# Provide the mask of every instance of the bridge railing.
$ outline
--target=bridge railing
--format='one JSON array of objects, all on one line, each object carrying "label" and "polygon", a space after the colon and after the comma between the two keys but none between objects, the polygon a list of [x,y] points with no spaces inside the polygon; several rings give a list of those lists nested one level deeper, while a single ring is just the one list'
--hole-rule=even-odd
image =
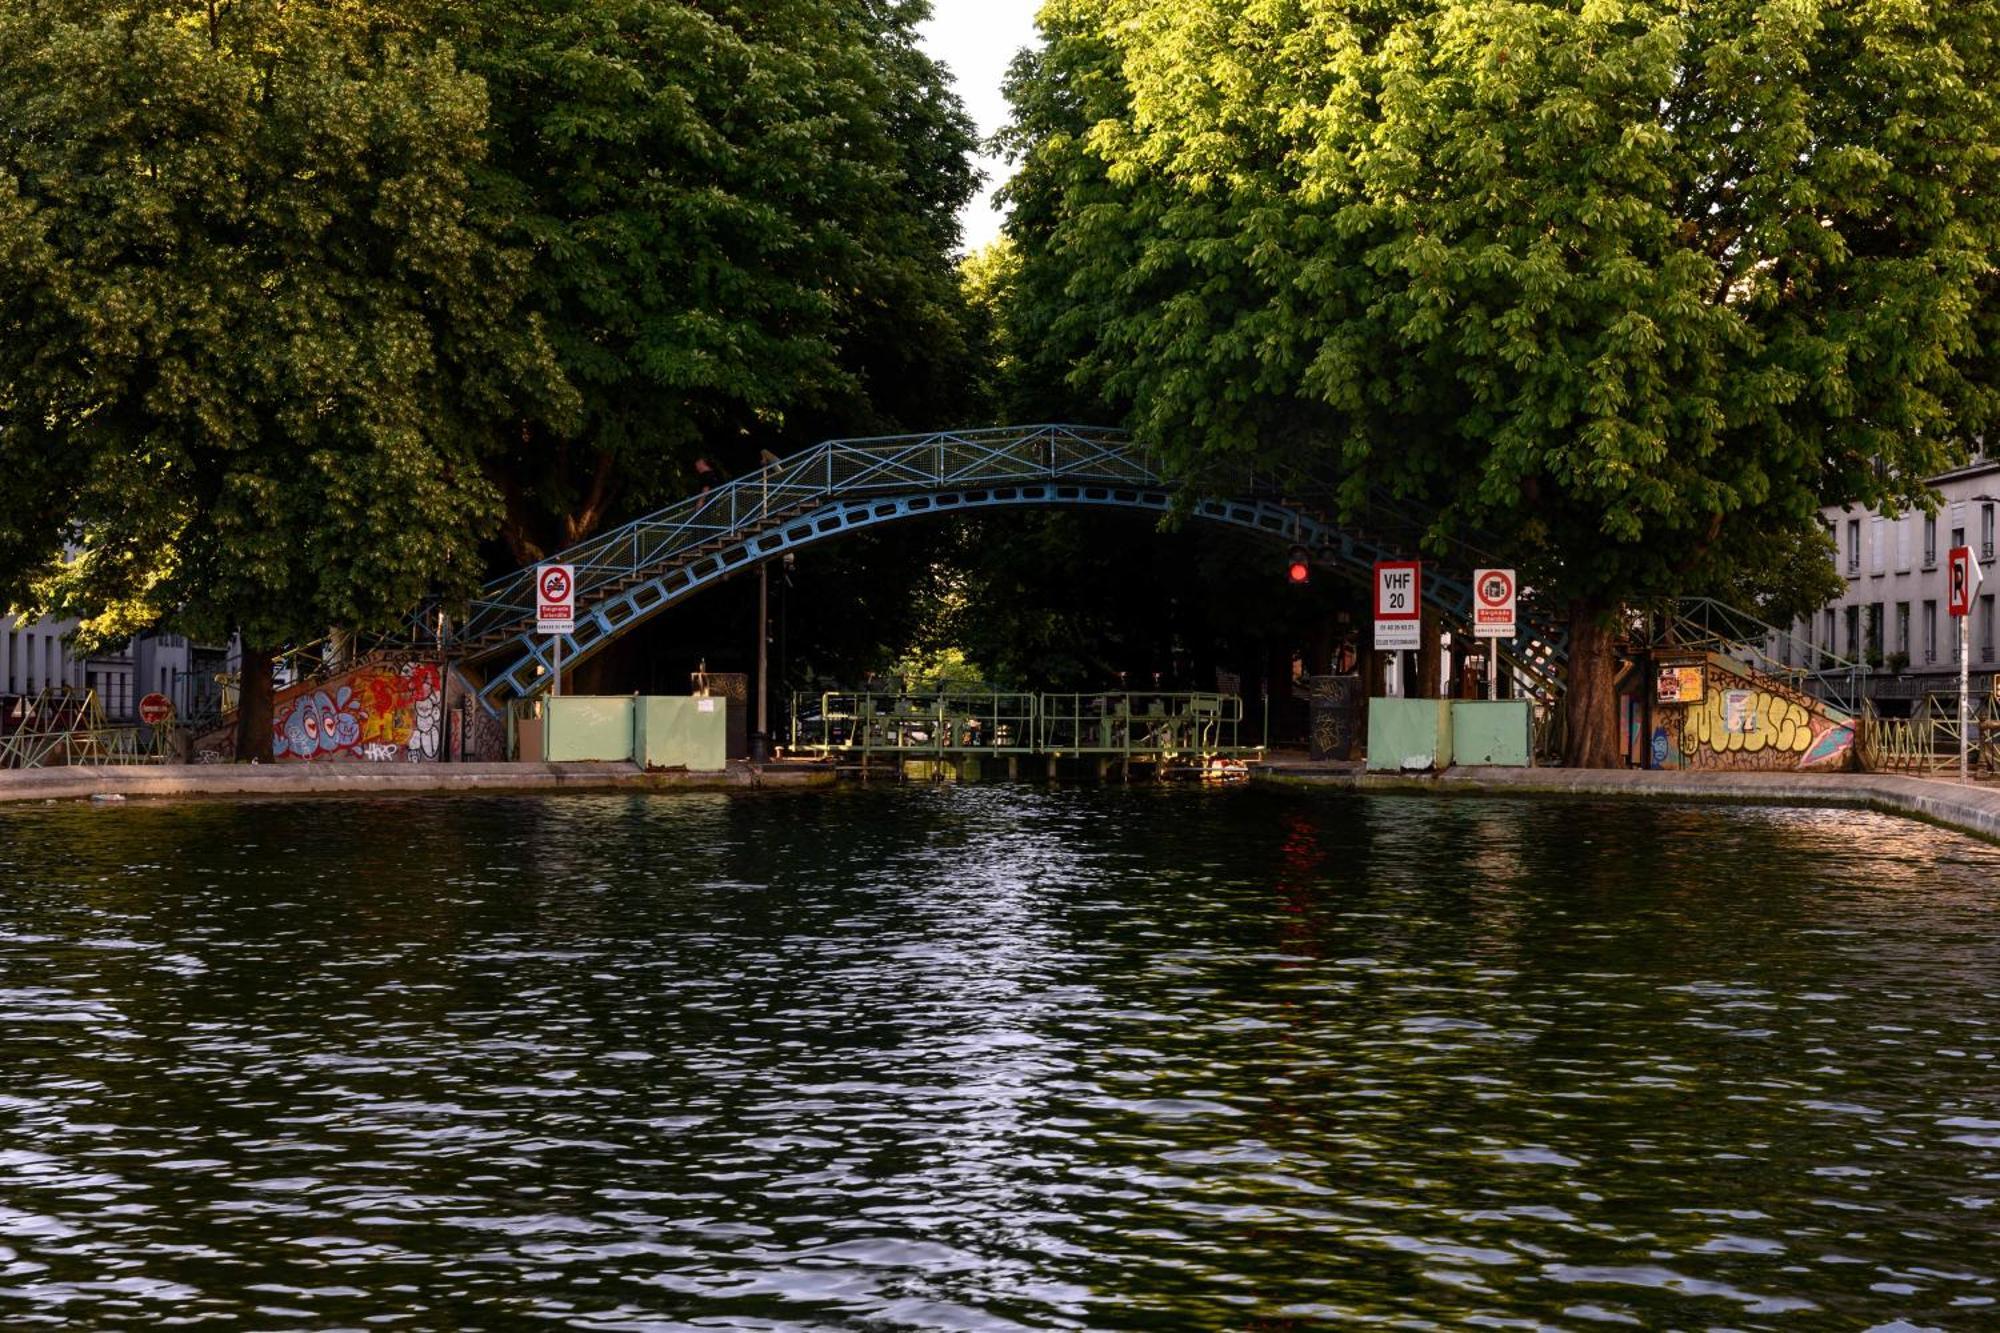
[{"label": "bridge railing", "polygon": [[999,754],[1032,754],[1036,745],[1037,696],[1028,693],[952,690],[932,693],[826,693],[816,696],[793,695],[791,745],[795,752],[828,755],[833,753],[932,755],[971,750]]},{"label": "bridge railing", "polygon": [[1131,692],[1104,694],[1046,694],[1041,698],[1041,751],[1047,754],[1110,757],[1173,757],[1247,753],[1259,747],[1243,745],[1244,703],[1240,696],[1208,693]]},{"label": "bridge railing", "polygon": [[[1065,478],[1116,483],[1156,484],[1161,480],[1154,459],[1120,431],[1067,425],[1039,425],[825,442],[548,556],[549,561],[575,565],[578,603],[587,607],[595,593],[683,555],[811,511],[835,497],[856,499],[920,489]],[[458,642],[475,641],[534,616],[534,569],[527,567],[485,584],[451,637]],[[434,627],[435,610],[428,609],[414,618],[410,633],[420,639]]]},{"label": "bridge railing", "polygon": [[1132,692],[1051,694],[950,690],[930,693],[830,693],[793,696],[791,746],[795,752],[868,757],[875,755],[937,756],[956,753],[1107,757],[1150,760],[1250,754],[1264,747],[1246,743],[1244,703],[1239,696],[1209,693]]}]

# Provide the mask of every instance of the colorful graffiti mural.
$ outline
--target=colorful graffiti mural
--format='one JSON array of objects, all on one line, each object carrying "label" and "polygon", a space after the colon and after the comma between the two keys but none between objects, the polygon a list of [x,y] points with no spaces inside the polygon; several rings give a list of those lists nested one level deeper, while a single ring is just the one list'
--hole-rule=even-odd
[{"label": "colorful graffiti mural", "polygon": [[1829,770],[1848,767],[1853,753],[1856,732],[1851,720],[1808,696],[1760,676],[1745,676],[1710,665],[1704,687],[1697,684],[1687,705],[1676,708],[1662,701],[1650,747],[1653,766],[1711,769],[1773,770],[1782,769]]},{"label": "colorful graffiti mural", "polygon": [[338,681],[280,698],[274,713],[273,755],[282,761],[353,760],[372,762],[428,762],[437,760],[443,735],[444,693],[441,669],[433,662],[362,667]]}]

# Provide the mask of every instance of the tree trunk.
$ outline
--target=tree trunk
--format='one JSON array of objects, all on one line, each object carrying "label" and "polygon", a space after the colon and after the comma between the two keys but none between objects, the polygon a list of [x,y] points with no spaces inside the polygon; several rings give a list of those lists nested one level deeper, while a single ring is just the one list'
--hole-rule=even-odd
[{"label": "tree trunk", "polygon": [[272,665],[277,651],[268,647],[254,647],[246,643],[242,646],[235,755],[236,763],[269,762],[273,757],[273,697]]},{"label": "tree trunk", "polygon": [[1617,667],[1614,610],[1594,600],[1579,600],[1570,605],[1567,686],[1564,702],[1566,729],[1563,748],[1563,764],[1574,769],[1621,767],[1618,739],[1618,709],[1615,685]]}]

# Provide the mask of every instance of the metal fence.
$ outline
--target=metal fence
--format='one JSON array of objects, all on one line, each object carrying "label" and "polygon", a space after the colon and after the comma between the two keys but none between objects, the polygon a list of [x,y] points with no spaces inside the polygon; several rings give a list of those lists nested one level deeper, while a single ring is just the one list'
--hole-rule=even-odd
[{"label": "metal fence", "polygon": [[1039,755],[1130,759],[1150,762],[1259,754],[1265,747],[1245,737],[1245,708],[1240,696],[1210,693],[1120,692],[1096,694],[1062,694],[945,690],[927,693],[830,693],[792,696],[791,748],[795,753],[868,758],[876,756],[940,757],[949,754]]},{"label": "metal fence", "polygon": [[1956,770],[1964,738],[1972,767],[1990,774],[2000,767],[2000,703],[1991,696],[1974,701],[1966,732],[1959,727],[1956,695],[1927,695],[1911,716],[1904,718],[1875,717],[1871,708],[1861,720],[1858,744],[1861,766],[1871,771],[1922,774]]},{"label": "metal fence", "polygon": [[175,753],[172,730],[167,726],[154,727],[108,723],[96,691],[64,686],[6,700],[0,710],[0,769],[26,769],[73,765],[152,764],[170,762]]}]

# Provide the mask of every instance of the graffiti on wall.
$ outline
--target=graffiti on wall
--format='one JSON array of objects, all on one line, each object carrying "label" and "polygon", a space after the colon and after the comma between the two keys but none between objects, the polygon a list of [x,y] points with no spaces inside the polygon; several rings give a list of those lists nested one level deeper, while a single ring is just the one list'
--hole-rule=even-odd
[{"label": "graffiti on wall", "polygon": [[1736,769],[1835,769],[1847,766],[1856,738],[1852,722],[1824,710],[1816,701],[1759,679],[1722,689],[1715,680],[1697,703],[1679,709],[1663,709],[1651,744],[1655,766]]},{"label": "graffiti on wall", "polygon": [[437,760],[443,731],[444,704],[442,675],[434,662],[360,668],[335,683],[307,689],[280,700],[273,715],[273,755],[280,759],[312,761],[338,759],[372,762],[427,762]]}]

